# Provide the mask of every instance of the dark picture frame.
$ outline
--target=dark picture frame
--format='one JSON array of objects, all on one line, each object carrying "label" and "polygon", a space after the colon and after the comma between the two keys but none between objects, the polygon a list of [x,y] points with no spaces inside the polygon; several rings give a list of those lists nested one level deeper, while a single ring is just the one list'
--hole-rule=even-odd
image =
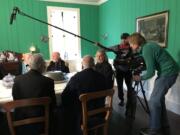
[{"label": "dark picture frame", "polygon": [[153,14],[146,16],[136,18],[136,32],[138,32],[142,34],[145,38],[148,41],[152,41],[157,43],[162,47],[167,47],[168,31],[169,12],[170,11],[164,11],[162,12],[161,12]]}]

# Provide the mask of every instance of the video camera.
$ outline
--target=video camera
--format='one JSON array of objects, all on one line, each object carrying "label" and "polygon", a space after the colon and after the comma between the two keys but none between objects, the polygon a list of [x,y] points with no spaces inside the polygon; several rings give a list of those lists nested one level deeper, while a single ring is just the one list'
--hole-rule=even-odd
[{"label": "video camera", "polygon": [[142,71],[146,69],[145,61],[144,60],[142,56],[138,53],[133,53],[132,49],[130,48],[122,49],[118,49],[118,51],[111,49],[113,48],[108,48],[104,46],[99,43],[96,44],[96,45],[107,51],[110,51],[116,54],[116,58],[114,60],[113,64],[116,70],[117,69],[123,69],[125,71],[131,70],[134,76],[135,75],[139,75]]},{"label": "video camera", "polygon": [[131,58],[132,58],[130,61],[129,65],[131,72],[132,70],[133,75],[140,75],[138,74],[142,73],[142,71],[146,70],[146,67],[144,59],[139,53],[135,53],[137,54],[133,54]]},{"label": "video camera", "polygon": [[131,70],[133,74],[134,75],[138,75],[143,71],[146,69],[145,61],[144,60],[142,56],[138,53],[133,53],[131,49],[130,48],[128,54],[127,51],[126,51],[122,49],[120,50],[116,53],[116,58],[114,60],[114,66],[117,70],[119,66],[120,67],[122,67],[123,66],[127,68],[127,70]]}]

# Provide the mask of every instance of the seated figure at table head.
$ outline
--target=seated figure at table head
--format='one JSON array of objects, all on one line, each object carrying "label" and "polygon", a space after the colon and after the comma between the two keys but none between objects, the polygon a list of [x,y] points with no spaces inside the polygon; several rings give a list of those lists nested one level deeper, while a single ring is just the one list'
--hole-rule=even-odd
[{"label": "seated figure at table head", "polygon": [[[64,116],[66,120],[64,124],[65,126],[65,133],[63,134],[74,135],[78,135],[80,131],[81,113],[81,105],[79,99],[80,94],[84,93],[91,92],[99,91],[107,89],[106,84],[106,80],[104,76],[98,72],[94,70],[94,64],[95,66],[94,59],[92,56],[87,55],[83,57],[82,62],[82,71],[79,72],[74,75],[70,80],[66,86],[62,94],[62,105],[65,111],[65,116]],[[102,100],[91,101],[88,106],[90,108],[92,108],[104,105],[104,99],[100,99]],[[66,127],[68,127],[67,131],[66,128]]]},{"label": "seated figure at table head", "polygon": [[61,72],[69,73],[69,68],[65,63],[65,61],[61,59],[60,54],[59,52],[53,52],[52,55],[52,59],[49,64],[47,68],[47,71],[63,71]]},{"label": "seated figure at table head", "polygon": [[[16,77],[14,80],[14,84],[12,90],[12,95],[14,100],[21,99],[32,98],[45,97],[49,97],[51,98],[50,113],[51,114],[52,110],[55,108],[56,104],[56,98],[54,88],[54,81],[51,79],[42,75],[42,74],[45,70],[45,62],[41,54],[32,54],[32,55],[29,59],[29,65],[30,69],[27,73],[17,76]],[[30,108],[28,109],[23,109],[16,111],[16,118],[19,119],[36,114],[38,115],[42,113],[42,110],[38,109],[39,110]],[[32,134],[37,134],[35,129],[37,128],[33,126],[34,127],[33,130],[30,128],[23,130],[19,131],[20,133],[18,134],[29,134],[34,135]],[[22,133],[20,132],[23,131],[28,131],[24,133]],[[50,118],[52,118],[51,116],[50,114]]]},{"label": "seated figure at table head", "polygon": [[23,74],[29,71],[29,58],[30,58],[32,54],[30,53],[24,53],[23,56],[22,60],[23,58],[22,67],[22,74]]}]

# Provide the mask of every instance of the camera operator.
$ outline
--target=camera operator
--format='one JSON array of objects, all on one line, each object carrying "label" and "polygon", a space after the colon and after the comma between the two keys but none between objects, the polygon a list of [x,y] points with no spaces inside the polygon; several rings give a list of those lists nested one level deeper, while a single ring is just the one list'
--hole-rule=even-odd
[{"label": "camera operator", "polygon": [[127,63],[129,56],[130,58],[131,51],[130,46],[128,42],[129,33],[122,33],[121,38],[121,43],[117,45],[110,47],[112,49],[117,52],[118,52],[115,59],[113,64],[116,72],[116,78],[118,89],[118,96],[121,101],[119,103],[120,106],[124,106],[124,100],[123,85],[123,81],[124,79],[127,87],[128,92],[128,96],[127,96],[128,98],[130,94],[131,96],[132,88],[132,74],[129,68],[128,61]]},{"label": "camera operator", "polygon": [[141,51],[143,57],[145,61],[147,73],[141,76],[139,75],[134,75],[133,78],[134,81],[146,80],[154,76],[156,70],[158,76],[155,81],[153,90],[149,101],[150,113],[149,124],[149,128],[145,129],[141,131],[141,134],[146,135],[170,135],[170,133],[167,115],[165,103],[165,95],[166,95],[168,91],[176,81],[178,75],[179,69],[177,64],[175,61],[165,49],[161,48],[158,44],[151,42],[146,42],[145,38],[140,34],[138,33],[132,33],[134,34],[130,35],[128,39],[131,47],[133,51]]}]

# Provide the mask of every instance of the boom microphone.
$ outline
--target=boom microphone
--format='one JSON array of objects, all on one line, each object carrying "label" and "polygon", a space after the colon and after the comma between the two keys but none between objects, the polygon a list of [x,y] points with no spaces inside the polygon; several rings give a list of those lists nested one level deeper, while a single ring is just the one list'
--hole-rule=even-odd
[{"label": "boom microphone", "polygon": [[17,19],[16,18],[16,15],[18,11],[19,13],[19,10],[16,6],[15,8],[14,6],[13,11],[10,17],[10,23],[12,26],[13,20]]}]

